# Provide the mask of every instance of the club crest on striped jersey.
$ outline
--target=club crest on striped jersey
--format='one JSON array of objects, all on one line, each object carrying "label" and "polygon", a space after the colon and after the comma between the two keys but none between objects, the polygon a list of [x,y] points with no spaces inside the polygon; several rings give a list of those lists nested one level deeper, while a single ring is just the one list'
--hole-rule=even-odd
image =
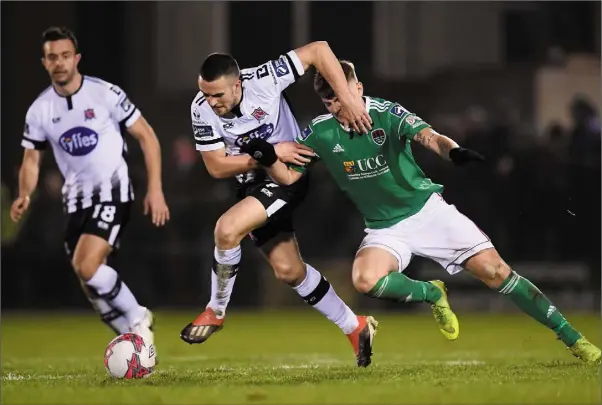
[{"label": "club crest on striped jersey", "polygon": [[260,122],[268,115],[261,107],[257,107],[251,114],[258,122]]},{"label": "club crest on striped jersey", "polygon": [[96,118],[95,114],[94,109],[90,108],[91,109],[87,109],[84,111],[84,115],[85,121],[90,120]]},{"label": "club crest on striped jersey", "polygon": [[380,128],[379,128],[372,131],[371,130],[371,135],[372,139],[377,145],[382,146],[384,143],[386,139],[386,134],[384,130]]}]

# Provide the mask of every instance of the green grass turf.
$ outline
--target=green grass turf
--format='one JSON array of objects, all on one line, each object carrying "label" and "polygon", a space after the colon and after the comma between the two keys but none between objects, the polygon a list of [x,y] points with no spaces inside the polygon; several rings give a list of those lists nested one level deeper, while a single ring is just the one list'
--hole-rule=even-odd
[{"label": "green grass turf", "polygon": [[[202,345],[187,345],[179,339],[179,330],[197,314],[193,312],[157,312],[157,350],[160,360],[156,372],[147,379],[132,381],[110,379],[104,370],[103,359],[104,347],[114,336],[92,313],[35,315],[18,313],[4,313],[2,319],[2,379],[1,402],[5,404],[103,404],[112,403],[135,404],[149,403],[182,404],[186,403],[363,404],[595,404],[601,403],[599,367],[583,364],[572,356],[550,331],[523,315],[459,315],[461,332],[458,341],[448,343],[438,330],[430,313],[376,315],[380,328],[375,340],[373,363],[368,369],[358,369],[346,337],[318,314],[308,309],[304,311],[255,313],[230,313],[225,328]],[[600,344],[600,320],[598,316],[574,315],[568,319],[594,343]]]}]

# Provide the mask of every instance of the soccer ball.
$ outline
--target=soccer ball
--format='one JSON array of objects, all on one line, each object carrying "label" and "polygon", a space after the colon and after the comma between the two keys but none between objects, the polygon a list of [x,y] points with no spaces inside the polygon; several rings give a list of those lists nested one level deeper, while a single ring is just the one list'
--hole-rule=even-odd
[{"label": "soccer ball", "polygon": [[112,377],[124,379],[133,379],[144,378],[148,376],[153,372],[156,361],[154,345],[146,343],[142,336],[134,333],[125,333],[114,338],[108,345],[105,351],[104,358],[105,368]]}]

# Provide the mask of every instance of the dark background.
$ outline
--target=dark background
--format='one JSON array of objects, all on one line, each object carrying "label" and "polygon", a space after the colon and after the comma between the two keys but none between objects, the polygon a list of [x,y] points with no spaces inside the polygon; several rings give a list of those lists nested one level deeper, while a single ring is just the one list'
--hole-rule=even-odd
[{"label": "dark background", "polygon": [[[134,214],[123,240],[121,252],[113,263],[143,304],[152,307],[199,307],[207,302],[215,220],[235,201],[232,181],[218,181],[209,177],[195,148],[190,130],[189,105],[196,93],[196,73],[203,58],[212,51],[230,51],[243,67],[259,64],[311,40],[327,40],[337,56],[354,61],[367,94],[397,101],[461,144],[484,153],[487,164],[457,169],[415,146],[416,158],[430,178],[447,186],[443,196],[476,222],[492,239],[506,261],[542,288],[561,309],[598,311],[600,299],[600,2],[421,3],[349,2],[267,2],[195,3],[161,2],[2,2],[2,304],[4,308],[72,308],[87,305],[62,249],[63,223],[60,197],[61,177],[48,151],[28,217],[17,227],[7,219],[11,201],[16,195],[18,170],[22,156],[20,140],[26,109],[50,82],[41,64],[41,32],[50,25],[67,25],[76,31],[83,57],[79,70],[122,86],[154,127],[162,144],[165,194],[173,217],[166,229],[154,229],[143,215],[141,202],[145,192],[145,170],[138,144],[129,137],[137,199]],[[359,296],[350,285],[351,262],[363,235],[363,221],[318,164],[310,196],[298,213],[298,237],[305,260],[321,270],[352,307],[401,308]],[[230,307],[243,308],[304,305],[288,287],[278,284],[249,241],[245,241],[242,266]],[[448,281],[456,304],[467,310],[506,311],[506,302],[464,273],[450,278],[443,270],[427,260],[415,259],[407,271],[410,276],[424,279],[435,277]],[[287,90],[302,126],[324,110],[311,89],[311,72]]]}]

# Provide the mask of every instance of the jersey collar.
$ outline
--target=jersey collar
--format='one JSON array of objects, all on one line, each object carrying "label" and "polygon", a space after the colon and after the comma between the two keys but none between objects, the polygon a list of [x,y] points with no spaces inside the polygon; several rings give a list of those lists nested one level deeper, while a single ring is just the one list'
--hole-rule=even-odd
[{"label": "jersey collar", "polygon": [[51,83],[52,90],[53,89],[55,94],[60,97],[63,98],[70,98],[79,92],[81,89],[83,87],[86,76],[82,74],[81,77],[81,81],[79,87],[71,94],[66,96],[59,94]]}]

